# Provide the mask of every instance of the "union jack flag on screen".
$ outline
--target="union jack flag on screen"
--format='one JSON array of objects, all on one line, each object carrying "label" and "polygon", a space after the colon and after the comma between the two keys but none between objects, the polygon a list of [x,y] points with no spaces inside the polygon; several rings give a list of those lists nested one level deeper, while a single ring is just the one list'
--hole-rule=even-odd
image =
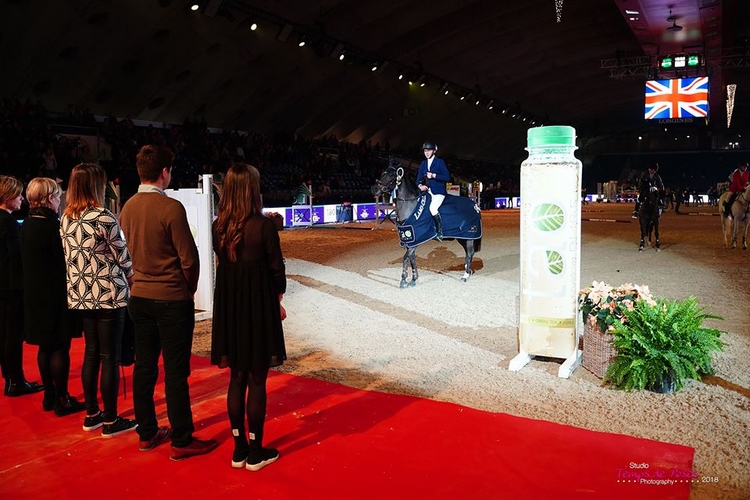
[{"label": "union jack flag on screen", "polygon": [[658,119],[708,117],[708,77],[690,78],[655,80],[647,81],[645,87],[645,119]]}]

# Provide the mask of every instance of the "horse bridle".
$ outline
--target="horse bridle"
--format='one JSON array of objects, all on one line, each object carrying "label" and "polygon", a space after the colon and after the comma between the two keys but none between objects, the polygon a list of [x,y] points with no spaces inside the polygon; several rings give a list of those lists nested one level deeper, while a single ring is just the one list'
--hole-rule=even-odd
[{"label": "horse bridle", "polygon": [[[416,200],[420,197],[406,198],[402,198],[395,195],[397,189],[400,185],[404,176],[404,170],[402,166],[396,167],[390,166],[386,171],[393,169],[395,169],[396,177],[395,183],[393,188],[391,191],[392,199],[403,202]],[[384,188],[388,188],[379,179],[376,182],[382,191]]]},{"label": "horse bridle", "polygon": [[[402,167],[398,167],[396,171],[396,184],[394,188],[394,195],[397,191],[397,187],[401,184],[404,174],[404,171]],[[411,201],[419,199],[419,196],[410,198],[401,198],[395,195],[394,199],[397,201],[403,201],[401,202]]]}]

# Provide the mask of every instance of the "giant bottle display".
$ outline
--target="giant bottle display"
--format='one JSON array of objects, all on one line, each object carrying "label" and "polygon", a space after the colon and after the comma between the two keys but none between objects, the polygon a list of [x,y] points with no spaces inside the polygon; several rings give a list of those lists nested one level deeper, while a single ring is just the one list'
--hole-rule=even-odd
[{"label": "giant bottle display", "polygon": [[582,164],[575,156],[575,128],[567,126],[547,126],[528,129],[528,147],[529,157],[521,164],[520,185],[521,198],[520,233],[520,283],[519,350],[527,355],[560,358],[569,358],[577,349],[580,322],[577,304],[577,295],[580,285],[581,211],[581,186]]}]

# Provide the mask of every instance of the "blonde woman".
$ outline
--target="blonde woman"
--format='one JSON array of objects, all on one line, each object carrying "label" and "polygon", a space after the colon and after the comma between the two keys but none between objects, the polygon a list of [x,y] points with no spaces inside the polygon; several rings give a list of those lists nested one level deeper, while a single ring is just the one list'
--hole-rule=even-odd
[{"label": "blonde woman", "polygon": [[[137,425],[135,421],[117,416],[117,401],[121,342],[129,293],[129,283],[133,274],[130,256],[117,219],[104,205],[106,174],[99,165],[84,163],[73,168],[69,181],[66,200],[67,204],[61,220],[61,234],[67,266],[67,289],[68,307],[79,314],[83,325],[85,345],[82,379],[87,415],[84,420],[83,430],[92,431],[102,427],[102,437],[113,437],[134,429]],[[97,398],[100,367],[103,412]]]},{"label": "blonde woman", "polygon": [[25,324],[25,335],[27,343],[38,346],[37,363],[45,390],[42,405],[44,411],[53,411],[60,417],[85,410],[85,405],[69,395],[68,386],[71,338],[77,336],[67,303],[65,259],[60,236],[58,211],[61,200],[62,190],[52,178],[40,177],[30,180],[25,193],[29,204],[29,213],[21,229],[21,247],[24,271],[23,279]]},{"label": "blonde woman", "polygon": [[5,382],[4,396],[15,397],[40,392],[44,387],[34,382],[26,381],[23,371],[23,284],[22,261],[20,243],[20,230],[18,222],[12,213],[20,210],[23,200],[23,184],[14,177],[0,175],[0,365]]}]

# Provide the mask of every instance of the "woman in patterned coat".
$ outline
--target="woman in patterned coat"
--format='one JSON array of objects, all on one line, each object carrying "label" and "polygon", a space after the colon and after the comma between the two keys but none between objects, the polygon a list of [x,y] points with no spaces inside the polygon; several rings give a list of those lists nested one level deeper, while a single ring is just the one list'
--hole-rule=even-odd
[{"label": "woman in patterned coat", "polygon": [[[61,221],[61,233],[67,268],[68,307],[79,314],[83,324],[85,344],[82,378],[87,413],[83,426],[83,431],[91,431],[102,427],[102,437],[113,437],[137,427],[136,421],[117,416],[117,401],[121,342],[129,293],[129,283],[134,273],[129,253],[117,219],[104,205],[106,174],[100,166],[95,164],[80,164],[73,169],[69,181],[65,208]],[[102,412],[99,407],[97,382],[101,366]]]}]

